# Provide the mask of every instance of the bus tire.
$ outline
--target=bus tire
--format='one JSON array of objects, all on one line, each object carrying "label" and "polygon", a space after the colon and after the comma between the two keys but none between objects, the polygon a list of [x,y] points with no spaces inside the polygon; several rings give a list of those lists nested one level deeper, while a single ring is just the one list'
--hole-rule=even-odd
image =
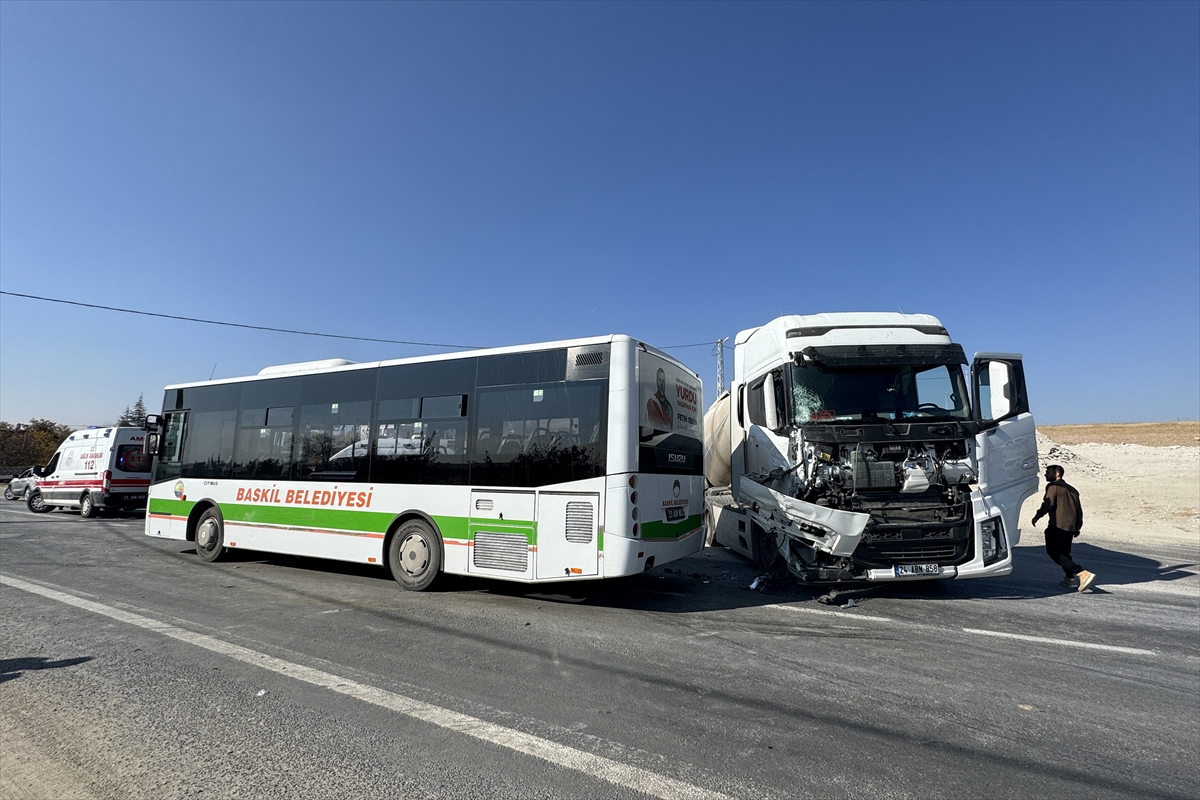
[{"label": "bus tire", "polygon": [[421,519],[412,519],[403,523],[393,536],[389,548],[389,567],[394,579],[405,589],[411,591],[424,591],[431,586],[440,573],[442,566],[443,543],[439,534]]},{"label": "bus tire", "polygon": [[217,508],[211,507],[203,512],[197,522],[195,532],[195,542],[197,554],[206,562],[214,562],[221,558],[224,553],[223,534],[223,520]]},{"label": "bus tire", "polygon": [[34,513],[46,513],[52,510],[52,506],[46,504],[41,494],[40,490],[32,490],[27,492],[27,498],[26,502],[28,510]]},{"label": "bus tire", "polygon": [[80,499],[80,514],[81,518],[91,518],[97,516],[97,508],[91,496],[90,492],[84,492]]}]

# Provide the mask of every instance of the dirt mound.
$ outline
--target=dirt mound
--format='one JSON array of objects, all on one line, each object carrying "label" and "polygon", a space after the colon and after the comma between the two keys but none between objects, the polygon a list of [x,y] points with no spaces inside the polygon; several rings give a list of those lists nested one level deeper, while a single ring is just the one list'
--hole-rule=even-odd
[{"label": "dirt mound", "polygon": [[1088,443],[1133,444],[1158,447],[1173,446],[1200,446],[1200,421],[1181,421],[1154,423],[1122,423],[1039,426],[1038,430],[1056,443],[1067,445]]},{"label": "dirt mound", "polygon": [[1039,459],[1043,467],[1050,464],[1057,464],[1063,467],[1066,474],[1073,475],[1082,473],[1094,478],[1114,478],[1113,472],[1101,464],[1078,453],[1070,447],[1051,440],[1039,430],[1037,434],[1037,443],[1039,454]]}]

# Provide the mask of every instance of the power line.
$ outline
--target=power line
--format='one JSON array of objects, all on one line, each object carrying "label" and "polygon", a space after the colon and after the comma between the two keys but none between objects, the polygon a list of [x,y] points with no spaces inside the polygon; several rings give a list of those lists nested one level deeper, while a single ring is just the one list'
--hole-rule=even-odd
[{"label": "power line", "polygon": [[[344,335],[305,331],[189,317],[93,304],[56,298],[52,298],[0,290],[0,295],[24,298],[45,302],[77,306],[122,313],[184,321],[212,325],[281,333],[347,340],[416,346],[461,349],[479,349],[480,346],[409,341]],[[712,346],[713,342],[690,343],[657,348],[663,350],[689,348],[704,346]]]},{"label": "power line", "polygon": [[131,314],[237,328],[337,339],[428,347],[464,349],[478,349],[476,346],[396,340],[333,334],[278,328],[196,318],[99,305],[61,299],[51,298],[0,290],[0,295],[4,295],[53,303],[63,304]]}]

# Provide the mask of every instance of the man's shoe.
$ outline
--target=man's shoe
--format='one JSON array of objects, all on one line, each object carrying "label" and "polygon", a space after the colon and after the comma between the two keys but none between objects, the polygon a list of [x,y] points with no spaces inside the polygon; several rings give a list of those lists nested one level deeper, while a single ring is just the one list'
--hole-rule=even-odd
[{"label": "man's shoe", "polygon": [[1078,591],[1082,592],[1092,585],[1096,577],[1094,574],[1086,570],[1083,570],[1077,574],[1076,578],[1078,582]]},{"label": "man's shoe", "polygon": [[1067,576],[1060,582],[1060,586],[1070,589],[1078,589],[1080,585],[1080,582],[1078,578],[1073,576]]}]

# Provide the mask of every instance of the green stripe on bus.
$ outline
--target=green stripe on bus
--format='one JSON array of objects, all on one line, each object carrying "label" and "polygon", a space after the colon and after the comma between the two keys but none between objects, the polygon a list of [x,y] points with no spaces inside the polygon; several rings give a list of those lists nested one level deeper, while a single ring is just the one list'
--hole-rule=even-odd
[{"label": "green stripe on bus", "polygon": [[[239,504],[220,504],[220,510],[226,522],[259,524],[385,534],[396,516],[396,513],[297,507]],[[475,531],[482,530],[525,535],[531,546],[537,543],[537,522],[522,520],[482,521],[456,516],[431,516],[444,539],[466,542],[472,539]],[[149,513],[166,514],[177,517],[188,517],[196,502],[153,498],[149,501]],[[668,531],[654,535],[644,532],[644,538],[676,538],[679,527],[673,524]],[[603,550],[603,529],[598,530],[598,549]],[[686,525],[690,519],[679,525]]]},{"label": "green stripe on bus", "polygon": [[694,514],[677,523],[653,522],[647,522],[642,525],[641,531],[643,540],[668,539],[677,539],[682,536],[693,531],[701,525],[701,514]]},{"label": "green stripe on bus", "polygon": [[[384,534],[396,517],[396,513],[244,504],[220,504],[221,515],[227,522],[259,524]],[[445,539],[469,541],[468,518],[456,516],[441,516],[433,515],[432,519]],[[196,502],[152,498],[149,504],[149,512],[187,518]],[[505,521],[499,525],[516,525],[523,528],[522,533],[537,529],[533,521]]]},{"label": "green stripe on bus", "polygon": [[221,513],[227,522],[237,522],[311,528],[351,530],[355,532],[385,534],[394,518],[393,514],[379,512],[239,504],[220,505]]},{"label": "green stripe on bus", "polygon": [[498,521],[486,520],[477,520],[469,523],[468,530],[473,540],[475,533],[484,532],[519,535],[526,537],[528,545],[535,545],[537,541],[537,524],[531,521],[509,520]]},{"label": "green stripe on bus", "polygon": [[444,540],[447,539],[464,542],[468,540],[468,519],[464,517],[452,516],[431,516],[441,533]]},{"label": "green stripe on bus", "polygon": [[165,514],[177,517],[188,517],[195,503],[190,501],[150,498],[148,506],[148,513],[153,514]]}]

